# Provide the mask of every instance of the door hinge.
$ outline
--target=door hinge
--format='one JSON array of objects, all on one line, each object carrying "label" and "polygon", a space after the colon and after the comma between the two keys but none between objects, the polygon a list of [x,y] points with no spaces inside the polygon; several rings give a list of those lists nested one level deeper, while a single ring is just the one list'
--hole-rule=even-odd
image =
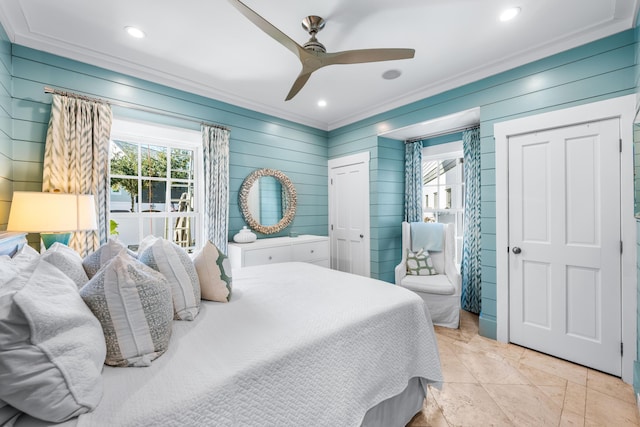
[{"label": "door hinge", "polygon": [[620,351],[622,357],[623,355],[623,342],[621,342],[620,345]]},{"label": "door hinge", "polygon": [[510,251],[510,247],[508,245],[507,247],[507,253],[511,252]]},{"label": "door hinge", "polygon": [[620,254],[624,253],[623,252],[623,241],[620,241]]},{"label": "door hinge", "polygon": [[330,228],[331,226],[331,231],[333,231],[334,227],[332,223],[331,225]]},{"label": "door hinge", "polygon": [[622,153],[622,140],[620,137],[619,142],[619,152]]},{"label": "door hinge", "polygon": [[330,185],[333,185],[333,180],[331,177],[330,181]]}]

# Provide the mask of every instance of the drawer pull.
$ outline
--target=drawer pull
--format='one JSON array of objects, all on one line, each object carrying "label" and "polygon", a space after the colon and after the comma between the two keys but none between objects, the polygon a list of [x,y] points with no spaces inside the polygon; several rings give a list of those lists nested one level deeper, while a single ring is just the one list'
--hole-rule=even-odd
[{"label": "drawer pull", "polygon": [[272,260],[272,256],[269,256],[268,259],[271,260]]},{"label": "drawer pull", "polygon": [[309,252],[313,254],[314,252],[314,250],[312,250]]}]

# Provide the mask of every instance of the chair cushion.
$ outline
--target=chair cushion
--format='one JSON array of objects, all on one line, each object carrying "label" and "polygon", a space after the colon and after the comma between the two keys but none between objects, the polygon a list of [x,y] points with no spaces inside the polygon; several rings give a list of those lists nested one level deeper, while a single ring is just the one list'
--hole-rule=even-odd
[{"label": "chair cushion", "polygon": [[446,275],[438,274],[439,275],[423,276],[419,276],[407,275],[401,282],[400,286],[416,292],[445,295],[453,295],[455,292],[455,288]]}]

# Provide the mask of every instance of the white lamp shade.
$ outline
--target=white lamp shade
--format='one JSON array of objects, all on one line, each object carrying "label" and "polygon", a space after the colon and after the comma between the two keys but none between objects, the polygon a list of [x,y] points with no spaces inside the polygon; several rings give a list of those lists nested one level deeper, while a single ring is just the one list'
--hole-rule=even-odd
[{"label": "white lamp shade", "polygon": [[94,196],[92,195],[77,195],[77,201],[78,225],[76,231],[85,230],[93,230],[97,229],[97,217],[95,205]]},{"label": "white lamp shade", "polygon": [[93,195],[81,195],[61,193],[31,192],[15,191],[13,195],[7,228],[7,231],[17,231],[38,233],[43,232],[66,232],[95,229],[97,228],[95,207]]}]

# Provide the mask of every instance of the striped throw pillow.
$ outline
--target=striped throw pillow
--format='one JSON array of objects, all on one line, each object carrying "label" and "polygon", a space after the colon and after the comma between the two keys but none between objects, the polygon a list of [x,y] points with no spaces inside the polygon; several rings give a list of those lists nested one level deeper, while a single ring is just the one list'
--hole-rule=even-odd
[{"label": "striped throw pillow", "polygon": [[173,307],[170,288],[165,278],[159,273],[127,255],[126,251],[122,251],[100,270],[93,277],[80,291],[80,295],[102,326],[107,350],[105,364],[113,366],[149,366],[151,362],[167,350],[172,329]]}]

